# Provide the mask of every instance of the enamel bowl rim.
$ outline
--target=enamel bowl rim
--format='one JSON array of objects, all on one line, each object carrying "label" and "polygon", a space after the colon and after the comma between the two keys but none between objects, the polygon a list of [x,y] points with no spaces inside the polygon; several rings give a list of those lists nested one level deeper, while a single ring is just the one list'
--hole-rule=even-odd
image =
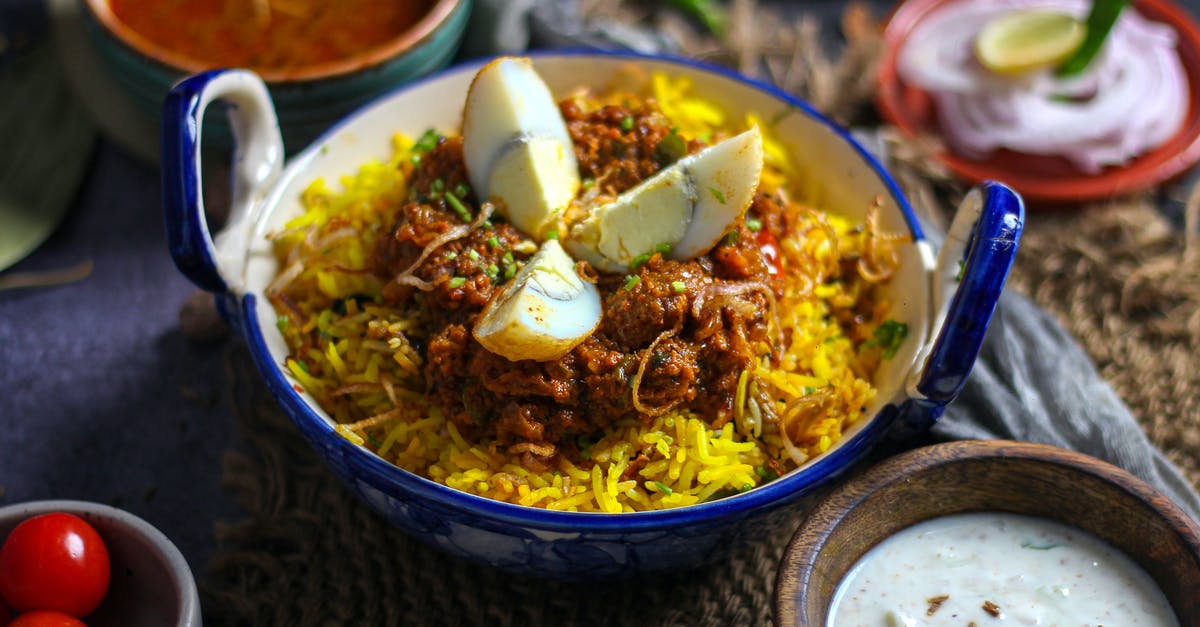
[{"label": "enamel bowl rim", "polygon": [[[517,525],[549,530],[629,532],[661,529],[729,518],[734,519],[792,501],[852,465],[879,442],[890,427],[900,408],[894,403],[885,404],[880,412],[864,418],[866,422],[855,435],[846,437],[832,450],[802,469],[738,495],[714,501],[670,509],[622,513],[574,512],[549,510],[499,501],[464,492],[406,471],[338,435],[310,403],[298,395],[282,369],[272,358],[255,314],[257,292],[253,289],[242,294],[238,309],[253,359],[277,401],[290,410],[292,419],[306,437],[323,445],[322,454],[340,459],[359,481],[364,475],[430,503]],[[874,157],[845,130],[802,101],[770,85],[722,67],[696,60],[663,55],[648,55],[623,51],[553,50],[522,54],[540,61],[593,57],[666,63],[678,68],[681,74],[711,73],[738,83],[740,89],[759,90],[780,103],[796,109],[835,134],[838,139],[854,149],[860,159],[860,167],[868,168],[887,189],[917,243],[926,241],[918,219],[893,178]],[[330,127],[289,162],[267,193],[264,217],[275,210],[279,192],[308,167],[308,163],[339,130],[380,102],[423,87],[428,82],[484,64],[487,59],[474,59],[445,68],[377,97]]]},{"label": "enamel bowl rim", "polygon": [[[301,84],[337,78],[371,69],[403,55],[427,42],[435,33],[448,23],[458,10],[467,10],[471,0],[432,0],[431,5],[422,18],[384,43],[337,60],[302,66],[292,69],[273,69],[255,72],[271,86]],[[212,64],[181,53],[153,41],[128,26],[111,11],[110,0],[84,0],[83,4],[90,15],[103,27],[104,31],[140,56],[180,74],[189,75],[212,69]]]}]

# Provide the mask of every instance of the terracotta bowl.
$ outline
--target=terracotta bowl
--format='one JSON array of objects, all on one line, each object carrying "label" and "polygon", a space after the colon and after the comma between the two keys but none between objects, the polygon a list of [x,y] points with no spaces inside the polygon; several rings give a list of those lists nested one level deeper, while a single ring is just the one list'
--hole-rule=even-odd
[{"label": "terracotta bowl", "polygon": [[1047,518],[1087,531],[1124,552],[1147,571],[1172,605],[1181,625],[1200,625],[1200,528],[1185,512],[1147,483],[1110,464],[1082,454],[1046,445],[1005,441],[964,441],[934,445],[896,456],[842,485],[813,510],[787,547],[777,577],[774,604],[775,623],[781,626],[824,624],[839,583],[860,557],[889,536],[921,521],[952,514],[983,511],[1007,512]]},{"label": "terracotta bowl", "polygon": [[[969,183],[992,179],[1003,180],[1019,192],[1031,204],[1057,204],[1100,199],[1147,189],[1187,170],[1200,159],[1200,99],[1193,97],[1182,129],[1162,145],[1137,157],[1123,167],[1107,167],[1095,175],[1082,173],[1064,158],[1024,154],[1002,149],[983,160],[970,159],[950,152],[941,153],[940,160],[955,174]],[[897,73],[897,54],[916,26],[933,11],[957,0],[909,0],[898,5],[887,24],[884,33],[885,47],[878,78],[877,106],[885,119],[910,135],[937,130],[936,112],[931,98],[926,92],[903,81]],[[1148,19],[1170,25],[1178,34],[1178,51],[1193,95],[1200,93],[1200,29],[1187,10],[1168,0],[1135,0],[1131,5]]]},{"label": "terracotta bowl", "polygon": [[193,576],[184,557],[173,543],[160,531],[144,520],[126,511],[98,503],[68,500],[46,500],[13,504],[0,508],[0,539],[6,538],[13,528],[28,518],[52,512],[64,512],[79,516],[95,528],[104,541],[109,553],[111,568],[111,578],[108,592],[99,607],[84,620],[91,627],[198,627],[202,624],[199,597]]}]

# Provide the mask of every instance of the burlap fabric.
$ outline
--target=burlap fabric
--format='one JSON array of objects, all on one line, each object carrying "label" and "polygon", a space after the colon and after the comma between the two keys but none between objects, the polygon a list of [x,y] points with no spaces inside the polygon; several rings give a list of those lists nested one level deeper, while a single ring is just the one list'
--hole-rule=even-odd
[{"label": "burlap fabric", "polygon": [[[343,489],[303,441],[264,388],[239,342],[227,347],[228,406],[235,416],[245,444],[227,455],[225,480],[245,511],[244,518],[217,526],[218,551],[201,579],[206,623],[217,625],[601,625],[735,625],[768,623],[775,572],[785,544],[802,517],[799,509],[783,514],[775,533],[752,542],[727,561],[703,570],[598,584],[572,584],[520,578],[451,558],[396,530]],[[1194,198],[1189,211],[1166,217],[1150,196],[1054,212],[1031,212],[1011,285],[1051,312],[1081,343],[1151,437],[1185,471],[1192,486],[1200,485],[1200,284],[1200,242],[1195,241],[1200,198]],[[690,42],[691,49],[738,66],[775,65],[771,78],[806,96],[843,121],[854,122],[869,114],[870,83],[863,81],[877,49],[860,15],[848,20],[848,53],[831,60],[803,48],[821,35],[810,20],[787,26],[747,2],[736,2],[732,45],[721,48],[704,39]],[[962,191],[931,163],[922,144],[891,138],[899,178],[915,204],[946,209]],[[740,43],[755,23],[791,32],[785,46],[769,32],[765,43]],[[773,46],[781,57],[761,52]]]}]

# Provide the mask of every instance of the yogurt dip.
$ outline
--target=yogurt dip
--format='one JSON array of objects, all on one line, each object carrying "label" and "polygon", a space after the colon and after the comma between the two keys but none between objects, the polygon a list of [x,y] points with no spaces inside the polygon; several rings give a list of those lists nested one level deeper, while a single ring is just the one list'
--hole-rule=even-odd
[{"label": "yogurt dip", "polygon": [[1088,533],[1051,520],[1008,513],[986,512],[954,515],[928,520],[900,531],[867,552],[841,581],[831,608],[828,623],[831,627],[944,625],[985,627],[992,624],[1087,627],[1179,626],[1165,595],[1139,565],[1115,548]]}]

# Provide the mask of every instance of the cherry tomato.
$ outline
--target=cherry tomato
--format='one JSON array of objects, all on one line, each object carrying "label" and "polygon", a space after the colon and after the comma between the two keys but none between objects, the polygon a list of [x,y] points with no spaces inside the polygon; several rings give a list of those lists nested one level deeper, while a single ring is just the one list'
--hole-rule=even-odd
[{"label": "cherry tomato", "polygon": [[19,524],[9,535],[0,549],[0,594],[12,609],[18,612],[33,610],[55,610],[80,618],[89,614],[98,606],[106,593],[110,579],[110,563],[107,548],[95,529],[79,517],[65,513],[51,513],[33,517]]},{"label": "cherry tomato", "polygon": [[9,627],[87,627],[84,623],[72,616],[53,610],[36,610],[23,613],[7,625]]},{"label": "cherry tomato", "polygon": [[763,255],[768,265],[767,270],[770,275],[778,275],[782,273],[782,265],[778,242],[776,238],[764,228],[757,233],[756,242]]}]

